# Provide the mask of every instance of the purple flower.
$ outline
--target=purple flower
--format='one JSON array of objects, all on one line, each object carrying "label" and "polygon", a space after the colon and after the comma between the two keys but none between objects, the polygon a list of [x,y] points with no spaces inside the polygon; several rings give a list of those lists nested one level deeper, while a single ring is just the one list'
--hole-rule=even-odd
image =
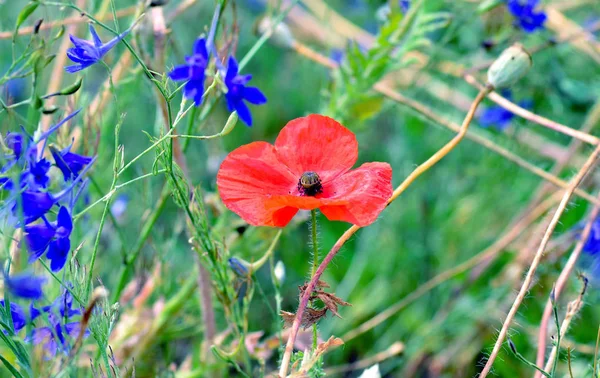
[{"label": "purple flower", "polygon": [[[45,306],[38,310],[32,304],[31,309],[31,319],[33,320],[43,313],[51,313],[58,316],[62,318],[69,318],[76,315],[81,315],[83,308],[81,307],[73,307],[73,297],[69,290],[65,289],[61,295],[57,297],[51,305]],[[69,284],[71,289],[73,284]]]},{"label": "purple flower", "polygon": [[[21,307],[15,303],[11,302],[10,305],[10,315],[12,318],[14,328],[14,332],[17,333],[24,328],[27,323],[27,319],[26,318],[25,313]],[[0,300],[0,305],[3,309],[3,311],[8,309],[6,309],[5,300]],[[6,333],[6,329],[4,332]]]},{"label": "purple flower", "polygon": [[516,21],[521,28],[527,33],[531,33],[543,27],[548,16],[542,11],[536,12],[536,7],[538,6],[539,0],[507,0],[507,6],[509,10],[517,20]]},{"label": "purple flower", "polygon": [[185,57],[186,64],[175,66],[169,74],[170,78],[175,81],[187,81],[184,87],[184,96],[189,99],[193,99],[195,106],[199,106],[201,104],[204,91],[205,71],[209,61],[209,54],[206,46],[206,42],[204,38],[200,38],[195,41],[193,55]]},{"label": "purple flower", "polygon": [[92,37],[92,41],[81,39],[72,35],[68,36],[75,47],[68,49],[67,54],[68,58],[76,64],[74,65],[65,67],[65,70],[70,73],[74,73],[82,70],[100,61],[107,52],[111,49],[130,32],[131,28],[112,39],[106,43],[102,43],[93,26],[90,23],[89,28]]},{"label": "purple flower", "polygon": [[32,274],[25,272],[20,272],[22,273],[11,275],[5,275],[4,280],[5,287],[9,290],[10,293],[17,297],[36,300],[42,298],[43,294],[42,287],[48,279],[42,276],[35,276]]},{"label": "purple flower", "polygon": [[67,258],[70,251],[70,235],[73,228],[71,215],[65,207],[61,206],[58,213],[56,222],[50,224],[44,216],[42,223],[25,227],[26,236],[25,236],[28,246],[30,255],[29,262],[32,262],[38,259],[48,250],[46,257],[51,261],[50,267],[52,271],[56,272],[61,270],[66,263]]},{"label": "purple flower", "polygon": [[77,177],[83,168],[90,163],[94,159],[91,157],[85,156],[70,152],[71,145],[61,151],[57,150],[54,146],[50,146],[50,150],[56,165],[62,171],[65,182]]},{"label": "purple flower", "polygon": [[[50,327],[40,327],[33,330],[30,337],[28,339],[32,341],[34,345],[43,344],[46,351],[46,358],[49,359],[56,356],[58,350],[66,355],[69,353],[71,346],[70,339],[76,338],[79,334],[81,329],[81,325],[79,321],[66,323],[63,324],[55,314],[49,314]],[[86,330],[83,336],[88,336],[90,331]]]},{"label": "purple flower", "polygon": [[228,91],[225,95],[229,111],[236,111],[241,120],[249,126],[252,126],[252,117],[249,109],[244,101],[247,101],[252,104],[259,105],[266,103],[267,99],[261,91],[255,87],[245,86],[252,79],[252,75],[239,75],[237,62],[233,56],[231,56],[228,61],[228,65],[225,77],[225,82]]},{"label": "purple flower", "polygon": [[14,133],[8,132],[5,139],[6,144],[8,148],[12,150],[18,160],[19,156],[20,157],[23,150],[23,135],[22,135],[18,133]]},{"label": "purple flower", "polygon": [[[35,221],[47,213],[54,205],[59,200],[60,196],[55,197],[48,193],[32,190],[27,190],[22,193],[21,198],[22,213],[24,222],[26,225]],[[15,200],[11,208],[13,216],[17,219],[20,219],[19,209],[17,208],[17,204]]]}]

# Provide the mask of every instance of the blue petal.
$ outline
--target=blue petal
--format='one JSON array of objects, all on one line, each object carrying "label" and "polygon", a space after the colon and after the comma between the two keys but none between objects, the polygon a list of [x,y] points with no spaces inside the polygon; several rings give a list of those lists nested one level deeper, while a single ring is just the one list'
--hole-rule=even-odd
[{"label": "blue petal", "polygon": [[185,65],[181,65],[179,66],[175,66],[172,71],[168,74],[171,79],[172,80],[177,81],[184,80],[188,80],[190,76],[190,70],[189,66]]},{"label": "blue petal", "polygon": [[15,274],[11,276],[5,276],[5,285],[12,294],[18,297],[28,299],[34,299],[34,300],[42,298],[43,294],[42,287],[47,280],[45,277],[31,275],[33,274],[22,272],[24,273]]},{"label": "blue petal", "polygon": [[233,112],[235,109],[236,97],[232,95],[229,93],[228,93],[225,95],[227,107],[230,112]]},{"label": "blue petal", "polygon": [[80,71],[88,67],[89,67],[89,65],[85,65],[79,64],[77,65],[67,66],[65,67],[65,71],[68,73],[75,73]]},{"label": "blue petal", "polygon": [[96,60],[87,56],[81,54],[81,50],[76,48],[71,48],[67,50],[67,57],[72,61],[75,63],[84,64],[92,64],[96,62]]},{"label": "blue petal", "polygon": [[[49,194],[45,192],[26,191],[22,193],[22,211],[24,218],[24,223],[27,224],[31,223],[43,216],[51,209],[55,202],[55,199]],[[13,208],[13,215],[18,216],[20,215],[15,205]]]},{"label": "blue petal", "polygon": [[228,62],[228,66],[226,75],[225,80],[226,83],[231,82],[238,74],[238,66],[237,62],[233,56],[230,56]]},{"label": "blue petal", "polygon": [[[24,310],[20,306],[13,302],[10,302],[10,314],[12,318],[15,333],[17,333],[24,328],[27,322]],[[0,305],[6,310],[6,305],[4,300],[0,300]]]},{"label": "blue petal", "polygon": [[73,228],[71,215],[70,215],[68,210],[63,206],[61,206],[58,213],[57,220],[57,237],[63,238],[70,236]]},{"label": "blue petal", "polygon": [[50,268],[54,272],[58,272],[65,266],[70,249],[70,240],[67,238],[59,238],[50,243],[46,257],[51,260]]},{"label": "blue petal", "polygon": [[88,51],[90,51],[90,49],[94,49],[94,45],[90,42],[86,40],[76,37],[72,35],[68,35],[71,41],[76,48],[82,49]]},{"label": "blue petal", "polygon": [[194,54],[196,54],[200,55],[206,60],[208,60],[208,52],[206,46],[206,42],[204,38],[198,38],[195,43],[194,46]]},{"label": "blue petal", "polygon": [[25,227],[25,233],[26,231],[25,240],[26,240],[29,254],[29,262],[32,262],[38,259],[46,250],[55,234],[55,229],[47,223],[43,223]]},{"label": "blue petal", "polygon": [[64,180],[67,181],[78,176],[83,167],[87,165],[92,161],[92,157],[85,156],[76,154],[69,151],[71,147],[68,147],[62,151],[58,151],[57,149],[50,145],[50,150],[53,157],[55,161],[56,166],[60,169],[63,174]]},{"label": "blue petal", "polygon": [[23,149],[24,140],[23,135],[22,135],[18,133],[8,132],[6,135],[5,142],[7,146],[7,147],[11,149],[15,155],[17,159],[20,157]]},{"label": "blue petal", "polygon": [[234,104],[236,110],[240,118],[247,126],[251,127],[252,125],[252,118],[251,113],[247,105],[242,101],[238,101],[238,102]]},{"label": "blue petal", "polygon": [[119,42],[128,35],[132,28],[128,28],[127,30],[112,39],[105,44],[102,45],[99,49],[99,57],[101,57],[105,55],[109,51]]},{"label": "blue petal", "polygon": [[96,48],[100,48],[102,46],[102,42],[95,30],[95,29],[92,24],[89,24],[89,30],[92,36],[92,39]]},{"label": "blue petal", "polygon": [[[78,337],[81,329],[81,322],[73,322],[65,324],[65,330],[67,334],[73,338],[74,338]],[[89,336],[90,332],[90,331],[86,329],[83,334],[84,338],[85,337]]]},{"label": "blue petal", "polygon": [[267,98],[265,96],[258,88],[254,87],[244,87],[243,94],[244,98],[249,102],[256,105],[260,105],[265,103],[267,102]]}]

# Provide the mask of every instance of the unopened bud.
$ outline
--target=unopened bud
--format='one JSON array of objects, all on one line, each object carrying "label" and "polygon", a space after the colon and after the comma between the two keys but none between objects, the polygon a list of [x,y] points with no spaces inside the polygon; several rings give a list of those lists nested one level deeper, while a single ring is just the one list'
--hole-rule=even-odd
[{"label": "unopened bud", "polygon": [[285,267],[282,261],[281,260],[276,263],[276,264],[274,268],[274,276],[280,286],[284,281],[285,279]]},{"label": "unopened bud", "polygon": [[250,269],[249,271],[250,265],[248,262],[238,258],[234,257],[230,258],[229,257],[228,264],[229,266],[236,275],[240,277],[248,277],[249,275]]},{"label": "unopened bud", "polygon": [[235,127],[239,118],[236,110],[232,112],[227,121],[224,127],[220,133],[221,136],[224,136],[230,133]]},{"label": "unopened bud", "polygon": [[502,53],[494,62],[490,67],[488,71],[488,83],[492,85],[495,88],[503,88],[511,86],[525,75],[532,65],[532,60],[531,56],[520,43],[516,43],[502,52]]},{"label": "unopened bud", "polygon": [[509,338],[508,337],[507,341],[511,350],[514,354],[517,354],[518,352],[515,345],[511,339]]},{"label": "unopened bud", "polygon": [[295,45],[295,40],[289,28],[284,22],[280,22],[274,27],[274,22],[272,18],[268,17],[264,17],[260,19],[256,25],[256,30],[257,34],[262,35],[271,32],[270,42],[276,46],[284,48],[291,48]]}]

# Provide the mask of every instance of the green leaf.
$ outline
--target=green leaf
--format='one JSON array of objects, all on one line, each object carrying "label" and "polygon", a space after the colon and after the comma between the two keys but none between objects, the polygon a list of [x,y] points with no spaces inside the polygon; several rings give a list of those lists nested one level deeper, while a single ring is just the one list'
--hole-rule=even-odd
[{"label": "green leaf", "polygon": [[351,117],[359,120],[364,121],[376,115],[380,112],[383,105],[384,101],[383,97],[379,96],[372,96],[366,97],[366,96],[358,102],[352,105],[350,109]]},{"label": "green leaf", "polygon": [[24,377],[10,362],[1,355],[0,354],[0,359],[6,367],[13,375],[15,377],[24,378]]},{"label": "green leaf", "polygon": [[503,4],[505,0],[485,0],[478,6],[477,11],[480,14],[485,13]]},{"label": "green leaf", "polygon": [[35,10],[39,5],[39,3],[37,2],[31,2],[22,9],[17,18],[15,30],[14,35],[16,36],[20,27]]}]

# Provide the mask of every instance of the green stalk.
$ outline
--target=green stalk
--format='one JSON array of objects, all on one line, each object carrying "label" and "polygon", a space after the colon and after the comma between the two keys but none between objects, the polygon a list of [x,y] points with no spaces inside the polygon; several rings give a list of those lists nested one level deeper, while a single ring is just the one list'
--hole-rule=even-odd
[{"label": "green stalk", "polygon": [[[313,261],[311,275],[311,279],[315,274],[318,266],[319,258],[319,254],[317,236],[317,222],[316,217],[317,209],[313,209],[311,212],[311,232],[313,251]],[[313,335],[312,349],[313,351],[317,349],[318,336],[317,327],[316,323],[312,325]]]}]

